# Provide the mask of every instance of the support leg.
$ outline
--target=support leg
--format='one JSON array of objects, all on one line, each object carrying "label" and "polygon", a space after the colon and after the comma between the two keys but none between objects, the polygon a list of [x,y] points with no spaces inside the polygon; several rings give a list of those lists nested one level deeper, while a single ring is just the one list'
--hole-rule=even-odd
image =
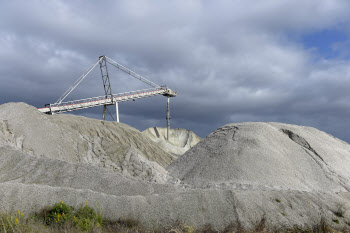
[{"label": "support leg", "polygon": [[170,98],[168,95],[167,100],[167,117],[166,115],[167,123],[167,140],[169,141],[170,121]]},{"label": "support leg", "polygon": [[106,107],[108,106],[104,105],[103,112],[103,120],[105,120]]},{"label": "support leg", "polygon": [[119,111],[118,102],[115,103],[116,109],[116,120],[119,124]]}]

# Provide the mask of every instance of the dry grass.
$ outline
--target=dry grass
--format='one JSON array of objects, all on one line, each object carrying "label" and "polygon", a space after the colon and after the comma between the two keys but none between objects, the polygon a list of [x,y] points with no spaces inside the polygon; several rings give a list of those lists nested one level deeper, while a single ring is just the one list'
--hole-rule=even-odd
[{"label": "dry grass", "polygon": [[[100,215],[96,215],[100,220],[101,224],[96,224],[96,219],[89,229],[82,229],[72,221],[67,221],[62,224],[48,224],[47,218],[51,208],[46,208],[36,214],[29,216],[24,216],[24,214],[19,211],[15,213],[9,213],[5,211],[1,211],[0,216],[0,232],[8,233],[13,232],[27,233],[32,232],[41,232],[45,233],[54,232],[63,232],[67,233],[88,232],[97,233],[101,232],[112,233],[116,232],[161,233],[211,233],[218,232],[212,226],[208,225],[199,229],[193,227],[177,221],[172,227],[161,227],[155,226],[151,229],[145,227],[137,220],[130,218],[123,218],[116,220],[111,220],[103,219],[102,214],[99,210],[95,211],[101,213]],[[350,228],[339,230],[335,230],[328,225],[324,219],[320,219],[322,220],[312,228],[305,228],[295,227],[292,229],[268,229],[266,223],[266,219],[262,218],[253,229],[244,229],[241,224],[230,224],[221,232],[226,233],[233,232],[238,233],[259,232],[263,233],[268,232],[283,232],[294,233],[298,232],[313,233],[350,232]],[[82,211],[83,208],[75,211]]]}]

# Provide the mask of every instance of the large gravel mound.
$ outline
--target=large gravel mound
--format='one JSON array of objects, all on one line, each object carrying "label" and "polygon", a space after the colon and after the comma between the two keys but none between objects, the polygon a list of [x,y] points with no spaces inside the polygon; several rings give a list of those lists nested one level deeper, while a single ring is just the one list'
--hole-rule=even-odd
[{"label": "large gravel mound", "polygon": [[175,158],[160,148],[151,140],[143,135],[136,129],[124,124],[97,120],[79,116],[69,115],[55,115],[51,116],[40,113],[37,109],[24,103],[8,103],[0,106],[0,145],[10,145],[22,151],[39,157],[43,156],[48,158],[61,160],[69,162],[76,162],[85,163],[111,169],[117,172],[131,175],[146,180],[163,181],[166,174],[164,167],[171,163]]},{"label": "large gravel mound", "polygon": [[176,156],[180,156],[197,144],[197,143],[201,141],[201,138],[191,131],[186,129],[182,129],[178,128],[174,129],[170,129],[169,136],[169,140],[166,139],[167,132],[167,128],[156,127],[152,127],[147,129],[142,132],[142,136],[143,135],[149,138],[160,146],[163,150]]},{"label": "large gravel mound", "polygon": [[[346,226],[350,217],[349,193],[328,193],[287,190],[283,191],[269,190],[264,191],[258,190],[192,189],[183,189],[176,186],[146,182],[132,177],[115,173],[107,169],[92,166],[86,163],[78,164],[25,154],[21,151],[11,146],[2,146],[0,150],[0,209],[15,212],[19,210],[27,215],[59,201],[63,201],[71,206],[78,206],[88,201],[91,206],[100,207],[105,217],[113,220],[126,217],[140,220],[146,226],[151,228],[155,226],[169,226],[178,221],[183,222],[191,226],[200,227],[210,224],[216,229],[221,230],[231,224],[240,225],[250,230],[265,218],[268,227],[275,228],[283,227],[292,228],[296,225],[302,227],[311,227],[323,218],[334,227],[341,228]],[[340,221],[336,224],[334,220]]]},{"label": "large gravel mound", "polygon": [[40,184],[6,183],[0,183],[0,209],[15,212],[19,210],[27,214],[38,210],[61,200],[70,205],[78,206],[88,201],[90,206],[97,206],[101,208],[105,217],[114,220],[125,217],[139,220],[148,227],[161,226],[169,226],[179,221],[194,227],[203,227],[208,224],[221,231],[230,224],[240,225],[248,229],[253,229],[265,218],[267,227],[272,229],[300,227],[311,227],[319,223],[322,217],[333,227],[343,229],[347,226],[350,215],[349,195],[345,194],[323,193],[316,192],[286,191],[228,190],[214,189],[199,189],[195,190],[189,189],[184,192],[157,194],[142,196],[119,196],[107,194],[86,189],[78,189],[63,187],[54,187]]},{"label": "large gravel mound", "polygon": [[15,211],[19,210],[27,214],[38,211],[45,206],[61,201],[73,206],[78,206],[88,201],[90,205],[101,208],[105,217],[114,220],[123,217],[137,219],[149,227],[174,224],[176,220],[195,227],[202,227],[208,224],[221,231],[231,223],[251,229],[265,219],[267,226],[276,229],[281,227],[310,226],[319,223],[322,217],[333,227],[342,228],[348,226],[350,219],[350,181],[350,145],[316,129],[277,123],[253,123],[231,124],[220,128],[194,146],[197,138],[185,130],[173,131],[171,145],[175,148],[193,147],[167,168],[163,168],[174,160],[175,156],[161,149],[157,140],[164,139],[165,129],[150,129],[143,135],[137,130],[124,124],[102,121],[69,115],[58,115],[50,116],[42,114],[33,107],[22,103],[8,103],[0,106],[0,210]]},{"label": "large gravel mound", "polygon": [[242,123],[238,124],[229,124],[216,130],[168,167],[171,175],[180,179],[183,183],[197,187],[217,187],[231,189],[284,190],[298,190],[311,191],[316,190],[337,192],[350,190],[350,145],[325,133],[314,128],[277,123]]},{"label": "large gravel mound", "polygon": [[10,146],[4,146],[0,148],[0,183],[9,183],[38,184],[53,187],[63,187],[75,189],[87,189],[98,192],[117,196],[128,195],[126,196],[147,195],[171,192],[175,192],[179,189],[171,185],[165,185],[152,182],[143,181],[127,174],[125,175],[114,172],[109,169],[102,168],[84,163],[72,163],[43,157],[39,158],[22,152]]}]

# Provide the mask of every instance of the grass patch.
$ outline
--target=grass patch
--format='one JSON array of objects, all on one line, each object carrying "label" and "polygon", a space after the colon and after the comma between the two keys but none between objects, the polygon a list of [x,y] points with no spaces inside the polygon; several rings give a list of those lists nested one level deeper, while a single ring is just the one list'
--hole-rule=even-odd
[{"label": "grass patch", "polygon": [[[5,232],[19,232],[23,233],[32,232],[65,232],[69,233],[84,232],[105,232],[109,233],[118,232],[127,232],[174,233],[198,233],[202,232],[209,233],[219,232],[210,225],[197,229],[194,227],[181,222],[177,222],[173,225],[169,227],[165,227],[153,226],[153,229],[146,228],[136,219],[129,217],[121,218],[117,220],[110,220],[103,218],[102,212],[100,208],[93,208],[87,204],[74,208],[60,201],[52,206],[48,206],[37,213],[27,216],[19,211],[13,213],[9,213],[5,211],[0,211],[0,233]],[[254,232],[315,232],[339,232],[329,226],[322,217],[319,223],[310,228],[295,227],[291,229],[269,229],[267,226],[267,220],[264,216],[252,229],[244,229],[240,222],[229,224],[222,232],[239,232],[243,233]],[[338,224],[340,223],[338,219],[332,219],[333,222]],[[340,232],[350,232],[348,228]],[[282,212],[281,214],[285,216]]]},{"label": "grass patch", "polygon": [[25,218],[24,219],[24,214],[19,211],[14,214],[10,214],[3,211],[0,217],[0,232],[72,232],[101,232],[103,220],[102,211],[98,208],[95,209],[88,205],[88,203],[77,208],[67,205],[62,201],[51,206],[48,206],[39,212]]},{"label": "grass patch", "polygon": [[20,231],[20,227],[22,222],[23,222],[24,216],[24,214],[19,211],[18,211],[15,213],[8,213],[4,211],[2,211],[2,212],[0,215],[0,232],[13,232]]}]

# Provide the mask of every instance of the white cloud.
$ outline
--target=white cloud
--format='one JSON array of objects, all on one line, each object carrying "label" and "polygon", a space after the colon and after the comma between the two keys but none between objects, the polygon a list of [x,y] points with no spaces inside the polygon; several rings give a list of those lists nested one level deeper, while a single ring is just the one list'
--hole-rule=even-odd
[{"label": "white cloud", "polygon": [[[3,88],[18,87],[23,98],[29,96],[32,89],[36,90],[38,86],[44,90],[33,104],[41,105],[48,100],[56,99],[99,55],[107,55],[157,83],[178,88],[179,96],[171,102],[176,109],[175,114],[177,123],[187,126],[194,122],[196,126],[204,134],[230,120],[278,120],[290,122],[312,122],[313,114],[329,114],[340,113],[339,118],[343,117],[342,111],[349,107],[346,100],[350,97],[346,88],[350,77],[349,62],[341,59],[325,60],[310,50],[305,50],[297,39],[305,33],[332,28],[344,30],[349,26],[350,3],[344,0],[276,1],[272,0],[260,1],[237,0],[233,1],[205,1],[108,1],[100,2],[70,1],[13,1],[3,4],[0,14],[0,75]],[[115,91],[124,88],[139,89],[139,85],[116,72]],[[98,94],[99,79],[95,77],[85,83],[97,88],[79,89],[81,95]],[[154,111],[160,106],[152,105],[147,111]],[[322,127],[320,119],[313,126]],[[150,122],[157,122],[154,118],[149,117]],[[202,128],[211,121],[210,127]],[[26,80],[25,85],[17,80]],[[331,120],[339,120],[336,116]]]}]

